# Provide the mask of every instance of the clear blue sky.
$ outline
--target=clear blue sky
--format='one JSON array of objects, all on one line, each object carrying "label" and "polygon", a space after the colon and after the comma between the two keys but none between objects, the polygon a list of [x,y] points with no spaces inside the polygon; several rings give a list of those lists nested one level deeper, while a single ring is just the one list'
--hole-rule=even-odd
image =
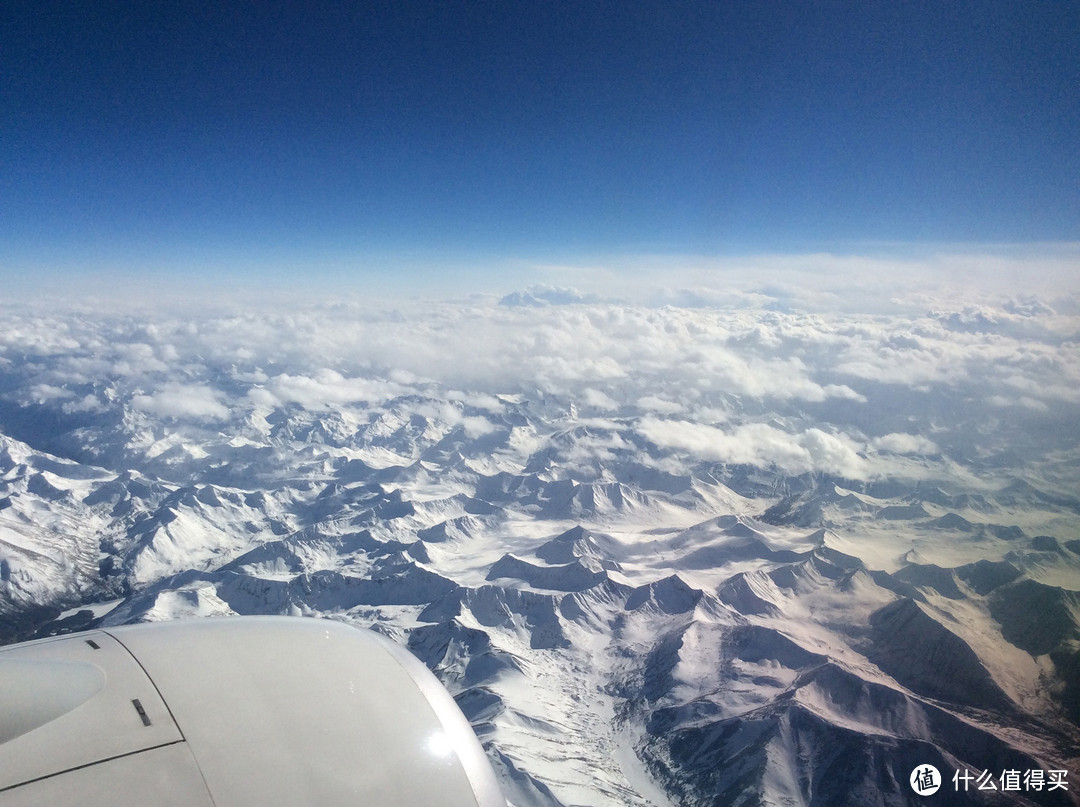
[{"label": "clear blue sky", "polygon": [[530,258],[595,253],[714,254],[828,249],[869,242],[993,242],[1080,241],[1080,4],[1073,2],[268,2],[10,2],[0,12],[0,268],[9,274],[45,266],[181,266],[186,259],[209,269],[397,254]]}]

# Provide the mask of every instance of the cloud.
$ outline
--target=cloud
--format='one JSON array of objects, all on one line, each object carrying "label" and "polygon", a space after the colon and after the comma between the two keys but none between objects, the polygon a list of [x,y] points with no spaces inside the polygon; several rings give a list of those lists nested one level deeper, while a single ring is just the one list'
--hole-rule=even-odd
[{"label": "cloud", "polygon": [[187,385],[175,382],[168,382],[160,389],[149,395],[141,394],[132,397],[132,406],[136,409],[151,414],[175,419],[214,420],[221,420],[229,417],[229,408],[222,403],[218,392],[205,385]]},{"label": "cloud", "polygon": [[530,287],[523,292],[513,292],[502,297],[498,303],[503,306],[518,307],[543,307],[549,305],[567,305],[600,301],[596,294],[583,294],[573,288],[555,287],[539,285]]},{"label": "cloud", "polygon": [[63,404],[62,411],[69,414],[76,413],[103,413],[108,411],[108,405],[98,398],[96,395],[89,394],[77,401],[70,401]]},{"label": "cloud", "polygon": [[42,403],[53,400],[60,400],[73,397],[73,393],[66,389],[42,383],[32,386],[28,391],[30,400],[38,403]]},{"label": "cloud", "polygon": [[681,420],[665,420],[648,417],[638,421],[637,431],[658,447],[679,450],[699,459],[738,465],[773,467],[790,474],[801,474],[816,471],[831,473],[854,479],[866,478],[869,466],[859,454],[860,447],[849,436],[829,434],[815,427],[798,434],[792,434],[763,423],[748,423],[729,429]]},{"label": "cloud", "polygon": [[[565,418],[575,404],[583,417],[604,416],[608,436],[573,449],[596,468],[647,440],[683,462],[723,462],[866,478],[895,469],[949,462],[950,452],[1038,452],[1055,446],[1051,436],[1075,434],[1075,407],[1080,401],[1080,306],[1063,286],[1018,297],[1013,289],[996,296],[982,287],[948,297],[941,282],[893,303],[879,295],[862,310],[871,271],[905,269],[907,262],[850,261],[817,292],[803,293],[815,261],[805,257],[780,272],[724,287],[738,261],[725,268],[703,264],[685,287],[697,296],[636,290],[631,277],[621,303],[611,293],[567,290],[565,283],[529,292],[545,306],[500,305],[497,297],[375,305],[356,300],[254,305],[225,299],[205,311],[158,309],[132,311],[0,305],[0,380],[6,402],[52,408],[78,424],[109,411],[133,410],[169,421],[167,430],[216,424],[282,408],[351,410],[352,423],[379,417],[388,409],[421,414],[440,435],[460,426],[472,437],[506,429],[507,413],[526,406],[543,418]],[[516,424],[507,438],[508,451],[545,440]],[[846,298],[837,277],[858,278],[856,291]],[[664,285],[676,289],[678,277],[663,277]]]},{"label": "cloud", "polygon": [[590,387],[586,387],[582,391],[581,401],[587,406],[605,410],[615,410],[619,408],[619,403],[608,395],[603,392]]},{"label": "cloud", "polygon": [[[918,315],[949,301],[961,300],[974,305],[1016,296],[1016,289],[1027,289],[1026,296],[1055,301],[1076,292],[1077,268],[1080,264],[1080,243],[1024,244],[1020,245],[960,244],[865,244],[847,253],[765,254],[722,256],[651,254],[593,257],[588,264],[539,265],[534,274],[552,285],[570,284],[611,301],[615,289],[621,301],[685,307],[766,308],[782,312],[804,312]],[[1051,306],[1060,312],[1062,308],[1056,302]]]},{"label": "cloud", "polygon": [[253,388],[248,394],[253,399],[266,405],[270,403],[295,403],[309,409],[324,407],[328,405],[367,402],[375,403],[387,400],[402,393],[404,388],[398,383],[363,377],[347,377],[333,369],[323,368],[310,375],[293,375],[283,373],[269,379],[265,384]]},{"label": "cloud", "polygon": [[636,405],[641,409],[659,414],[674,414],[684,410],[683,404],[653,395],[648,395],[637,398]]},{"label": "cloud", "polygon": [[465,435],[470,439],[475,439],[481,436],[492,433],[498,430],[498,427],[485,418],[476,416],[463,417],[461,422]]},{"label": "cloud", "polygon": [[905,433],[889,433],[876,438],[872,441],[872,445],[877,449],[896,454],[908,454],[929,455],[939,453],[940,449],[933,441],[926,437],[921,435]]},{"label": "cloud", "polygon": [[[504,403],[494,396],[486,393],[471,393],[453,389],[447,390],[444,397],[451,401],[458,401],[469,407],[495,413],[502,412],[505,407]],[[420,379],[412,378],[409,383],[417,383]]]}]

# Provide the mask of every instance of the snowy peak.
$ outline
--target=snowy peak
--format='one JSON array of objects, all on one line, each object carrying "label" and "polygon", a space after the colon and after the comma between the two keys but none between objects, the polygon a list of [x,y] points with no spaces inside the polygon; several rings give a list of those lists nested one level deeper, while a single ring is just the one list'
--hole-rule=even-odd
[{"label": "snowy peak", "polygon": [[[1080,756],[1079,513],[1067,494],[1068,463],[1038,464],[1029,485],[1016,484],[991,458],[957,475],[945,435],[931,445],[905,430],[907,411],[891,413],[888,433],[826,426],[806,414],[828,404],[775,394],[778,412],[727,390],[676,401],[686,379],[628,397],[637,377],[617,374],[589,389],[516,387],[508,394],[450,388],[414,375],[358,375],[265,365],[240,378],[95,394],[103,413],[56,410],[57,439],[19,423],[24,442],[6,436],[0,408],[0,627],[10,639],[141,620],[265,613],[332,618],[374,628],[410,647],[446,683],[481,735],[512,799],[520,805],[629,805],[769,803],[909,803],[907,777],[915,764],[1061,768]],[[881,412],[890,396],[866,389],[866,402],[845,398],[852,410]],[[46,442],[69,452],[67,459],[39,450]]]}]

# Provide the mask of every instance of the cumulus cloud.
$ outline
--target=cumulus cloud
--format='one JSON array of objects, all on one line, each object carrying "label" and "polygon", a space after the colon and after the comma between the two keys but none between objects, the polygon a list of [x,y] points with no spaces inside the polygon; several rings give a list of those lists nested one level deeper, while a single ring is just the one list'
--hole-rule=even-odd
[{"label": "cumulus cloud", "polygon": [[683,411],[684,407],[681,403],[653,395],[647,395],[637,398],[636,405],[641,409],[659,414],[674,414]]},{"label": "cumulus cloud", "polygon": [[323,368],[310,375],[293,375],[283,373],[269,379],[265,384],[252,388],[248,395],[264,405],[274,403],[295,403],[310,409],[324,407],[328,405],[361,402],[379,402],[401,394],[403,387],[397,383],[362,377],[347,377],[332,369]]},{"label": "cumulus cloud", "polygon": [[871,443],[877,449],[896,454],[908,454],[929,455],[938,453],[940,449],[933,441],[922,435],[894,432],[877,437]]},{"label": "cumulus cloud", "polygon": [[841,475],[853,479],[866,478],[868,471],[867,463],[859,454],[860,447],[848,436],[829,434],[815,427],[798,434],[792,434],[765,423],[748,423],[729,429],[681,420],[669,420],[647,417],[637,423],[637,431],[658,447],[678,450],[700,459],[739,465],[775,467],[788,474],[800,474],[817,471]]},{"label": "cumulus cloud", "polygon": [[108,406],[94,394],[89,394],[77,401],[69,401],[63,404],[62,411],[69,414],[74,413],[102,413],[108,411]]},{"label": "cumulus cloud", "polygon": [[[496,413],[504,410],[504,403],[493,395],[482,393],[472,393],[451,389],[446,392],[444,397],[448,400],[460,402],[470,407]],[[413,378],[411,383],[416,384],[420,379]]]},{"label": "cumulus cloud", "polygon": [[498,427],[485,418],[478,416],[468,416],[462,418],[462,425],[465,435],[470,439],[475,439],[481,436],[497,431]]},{"label": "cumulus cloud", "polygon": [[533,286],[522,292],[513,292],[501,298],[499,304],[504,306],[519,307],[541,307],[549,305],[568,305],[580,303],[599,302],[599,297],[594,294],[584,294],[573,288],[554,287],[541,285]]},{"label": "cumulus cloud", "polygon": [[73,393],[66,389],[42,383],[32,386],[28,391],[30,400],[38,403],[42,403],[53,400],[60,400],[73,397]]},{"label": "cumulus cloud", "polygon": [[582,392],[581,399],[584,404],[590,407],[606,410],[615,410],[619,408],[619,403],[611,397],[603,392],[587,386]]},{"label": "cumulus cloud", "polygon": [[992,395],[986,401],[993,406],[1002,408],[1017,407],[1021,407],[1038,412],[1047,412],[1050,408],[1045,401],[1027,395],[1015,396]]},{"label": "cumulus cloud", "polygon": [[208,386],[168,382],[158,390],[150,394],[139,394],[132,397],[132,406],[136,409],[148,413],[169,418],[203,420],[220,420],[228,417],[229,409],[222,403],[220,394]]}]

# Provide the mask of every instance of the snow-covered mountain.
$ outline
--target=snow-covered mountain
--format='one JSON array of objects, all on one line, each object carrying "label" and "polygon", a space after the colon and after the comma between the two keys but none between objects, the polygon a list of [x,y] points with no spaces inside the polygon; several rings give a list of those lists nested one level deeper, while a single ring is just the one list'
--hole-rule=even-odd
[{"label": "snow-covered mountain", "polygon": [[[943,772],[1068,771],[1068,789],[948,792],[949,804],[1080,804],[1080,444],[1075,319],[1047,315],[1018,334],[957,331],[938,313],[920,319],[630,308],[590,300],[562,306],[489,305],[354,321],[355,311],[332,309],[311,316],[174,318],[7,311],[0,369],[0,630],[5,641],[133,621],[259,613],[319,616],[372,626],[408,646],[445,682],[478,732],[514,805],[922,804],[907,782],[914,767],[929,763]],[[408,350],[392,338],[426,332]],[[446,339],[445,369],[429,356]]]}]

